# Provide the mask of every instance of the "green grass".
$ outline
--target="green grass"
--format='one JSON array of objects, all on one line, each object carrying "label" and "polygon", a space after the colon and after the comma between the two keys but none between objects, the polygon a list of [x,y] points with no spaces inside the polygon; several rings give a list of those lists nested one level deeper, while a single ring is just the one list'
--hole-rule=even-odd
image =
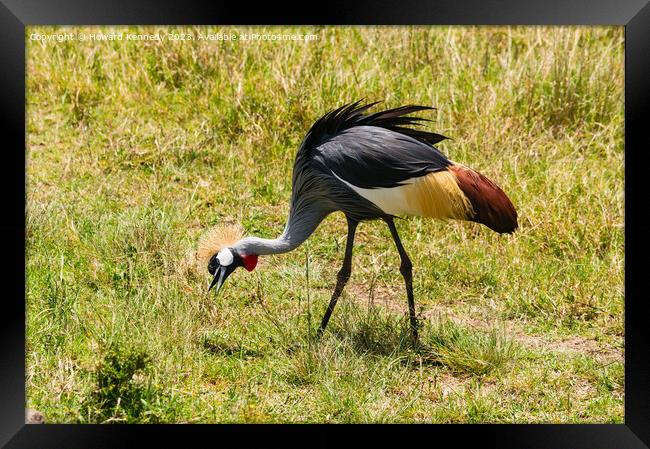
[{"label": "green grass", "polygon": [[[324,28],[281,28],[281,32],[316,33],[317,42],[28,42],[27,57],[27,406],[45,413],[47,422],[623,422],[624,379],[623,34],[622,27],[402,27]],[[340,213],[327,218],[306,244],[289,254],[262,258],[255,272],[236,271],[218,296],[207,294],[208,270],[193,263],[195,244],[205,228],[226,220],[240,222],[249,234],[275,238],[282,230],[288,211],[292,162],[299,144],[312,122],[328,110],[358,98],[383,99],[387,108],[409,103],[435,105],[428,128],[454,138],[439,145],[449,157],[477,169],[500,184],[518,207],[520,228],[513,236],[500,236],[477,224],[412,218],[396,222],[413,262],[416,303],[422,327],[420,345],[409,342],[405,291],[389,230],[380,222],[363,223],[358,230],[351,279],[320,342],[313,336],[328,302],[343,255],[347,225]],[[211,31],[279,31],[273,28],[224,28]],[[55,28],[29,28],[26,32],[53,33]],[[166,32],[170,29],[149,27],[129,31]],[[98,29],[72,28],[67,31],[87,33]]]}]

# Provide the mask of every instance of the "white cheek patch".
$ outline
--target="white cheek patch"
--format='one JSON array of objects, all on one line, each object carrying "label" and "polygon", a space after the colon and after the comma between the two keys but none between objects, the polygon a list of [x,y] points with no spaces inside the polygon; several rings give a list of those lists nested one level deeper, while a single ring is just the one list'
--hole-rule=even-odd
[{"label": "white cheek patch", "polygon": [[226,248],[224,248],[217,254],[217,258],[221,266],[228,266],[232,264],[234,260],[234,257],[230,249]]}]

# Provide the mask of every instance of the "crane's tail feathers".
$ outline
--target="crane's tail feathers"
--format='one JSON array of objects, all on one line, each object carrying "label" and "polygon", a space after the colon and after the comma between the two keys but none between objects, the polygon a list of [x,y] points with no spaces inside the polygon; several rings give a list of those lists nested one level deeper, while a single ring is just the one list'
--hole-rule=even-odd
[{"label": "crane's tail feathers", "polygon": [[483,175],[469,168],[459,164],[454,164],[447,167],[455,176],[458,186],[471,204],[471,208],[464,219],[480,223],[499,233],[512,233],[518,228],[517,213],[512,203],[500,187]]}]

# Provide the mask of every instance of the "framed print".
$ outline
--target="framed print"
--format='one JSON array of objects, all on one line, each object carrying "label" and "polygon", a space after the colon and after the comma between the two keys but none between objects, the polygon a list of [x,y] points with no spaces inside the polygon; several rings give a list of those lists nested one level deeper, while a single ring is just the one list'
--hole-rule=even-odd
[{"label": "framed print", "polygon": [[[233,4],[173,3],[75,4],[5,1],[0,10],[3,23],[3,101],[8,144],[4,226],[7,238],[1,441],[9,447],[113,447],[158,436],[232,434],[321,431],[327,423],[326,432],[404,433],[404,437],[449,438],[464,444],[478,437],[496,447],[648,447],[648,367],[644,315],[648,219],[645,210],[645,152],[641,142],[647,111],[650,6],[642,1],[563,4],[453,2],[329,5],[319,14]],[[255,424],[302,424],[288,427]]]}]

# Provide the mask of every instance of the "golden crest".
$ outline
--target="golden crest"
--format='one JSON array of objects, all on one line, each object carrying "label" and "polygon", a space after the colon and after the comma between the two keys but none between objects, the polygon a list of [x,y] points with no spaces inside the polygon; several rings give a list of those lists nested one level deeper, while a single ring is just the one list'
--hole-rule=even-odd
[{"label": "golden crest", "polygon": [[197,260],[200,266],[205,267],[207,266],[211,257],[222,249],[232,245],[243,238],[244,234],[244,228],[238,224],[224,223],[215,226],[207,230],[200,238],[198,242],[197,253]]}]

